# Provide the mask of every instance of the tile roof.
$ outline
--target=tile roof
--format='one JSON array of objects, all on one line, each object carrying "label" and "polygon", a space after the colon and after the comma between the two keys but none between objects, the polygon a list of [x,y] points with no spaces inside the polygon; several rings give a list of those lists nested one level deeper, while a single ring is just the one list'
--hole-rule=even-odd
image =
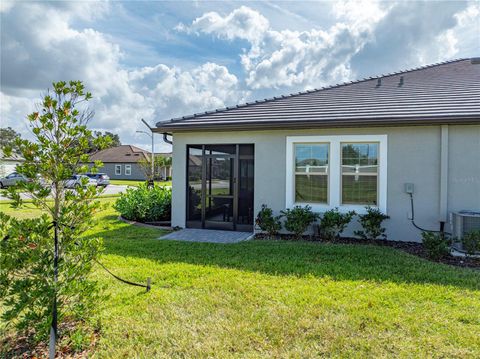
[{"label": "tile roof", "polygon": [[105,163],[135,163],[139,161],[147,158],[149,152],[134,146],[130,145],[121,145],[119,146],[105,149],[105,150],[98,151],[89,156],[91,161],[99,160]]},{"label": "tile roof", "polygon": [[[122,145],[118,146],[95,152],[89,156],[91,161],[99,160],[105,163],[135,163],[141,160],[146,159],[150,159],[151,153],[135,146],[131,145]],[[171,153],[155,153],[155,156],[171,157]]]},{"label": "tile roof", "polygon": [[298,93],[263,100],[173,119],[157,123],[157,132],[269,128],[308,128],[333,126],[425,124],[432,123],[480,123],[480,58],[454,60],[408,70]]}]

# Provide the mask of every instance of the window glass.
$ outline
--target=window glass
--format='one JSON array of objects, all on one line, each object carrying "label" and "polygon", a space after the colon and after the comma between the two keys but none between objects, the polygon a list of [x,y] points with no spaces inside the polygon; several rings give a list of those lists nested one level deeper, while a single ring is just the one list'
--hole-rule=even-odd
[{"label": "window glass", "polygon": [[342,190],[342,204],[378,205],[378,143],[343,143],[341,152]]},{"label": "window glass", "polygon": [[115,165],[115,174],[117,175],[121,175],[121,165]]},{"label": "window glass", "polygon": [[250,144],[241,144],[239,147],[239,152],[240,156],[253,156],[254,154],[254,145]]},{"label": "window glass", "polygon": [[131,165],[125,165],[125,175],[131,175]]},{"label": "window glass", "polygon": [[252,158],[250,159],[239,159],[239,183],[238,202],[237,223],[246,224],[253,224],[254,212],[253,206],[254,200],[254,159]]},{"label": "window glass", "polygon": [[207,195],[233,195],[233,181],[234,163],[234,159],[227,157],[219,156],[217,157],[211,157],[207,159],[206,174],[206,181]]},{"label": "window glass", "polygon": [[328,199],[328,168],[329,144],[295,144],[295,202],[322,203],[327,203]]},{"label": "window glass", "polygon": [[202,156],[202,151],[203,153],[202,147],[204,146],[200,145],[189,145],[188,148],[189,156]]},{"label": "window glass", "polygon": [[236,152],[236,145],[206,145],[205,148],[206,154],[211,155],[228,155],[235,154]]},{"label": "window glass", "polygon": [[202,146],[188,146],[188,171],[187,175],[188,185],[188,194],[187,192],[188,199],[187,220],[191,221],[194,220],[198,221],[201,220],[201,212],[202,205],[201,201],[202,195],[202,163],[203,159],[202,154]]},{"label": "window glass", "polygon": [[295,201],[305,203],[327,203],[328,197],[327,193],[328,183],[328,175],[298,175],[298,173],[295,177]]}]

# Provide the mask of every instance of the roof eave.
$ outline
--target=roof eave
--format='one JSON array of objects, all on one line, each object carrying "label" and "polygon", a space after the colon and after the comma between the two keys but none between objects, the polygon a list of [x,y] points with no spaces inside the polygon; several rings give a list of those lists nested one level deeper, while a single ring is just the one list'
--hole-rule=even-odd
[{"label": "roof eave", "polygon": [[401,119],[383,118],[357,120],[359,119],[317,121],[280,121],[276,120],[256,122],[240,123],[210,123],[206,124],[184,123],[170,123],[166,126],[154,128],[154,132],[162,133],[167,132],[184,132],[213,131],[238,130],[246,131],[250,130],[275,129],[298,129],[351,127],[367,126],[371,127],[398,126],[440,125],[445,124],[465,125],[480,124],[480,115],[473,115],[471,116],[447,116],[431,118],[426,118],[422,117],[414,118],[415,117]]}]

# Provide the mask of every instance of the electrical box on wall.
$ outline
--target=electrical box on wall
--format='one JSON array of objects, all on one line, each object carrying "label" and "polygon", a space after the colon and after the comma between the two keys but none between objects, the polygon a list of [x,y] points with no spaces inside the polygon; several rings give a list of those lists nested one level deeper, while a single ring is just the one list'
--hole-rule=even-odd
[{"label": "electrical box on wall", "polygon": [[413,194],[414,192],[414,184],[412,183],[405,183],[404,186],[405,193],[409,194]]}]

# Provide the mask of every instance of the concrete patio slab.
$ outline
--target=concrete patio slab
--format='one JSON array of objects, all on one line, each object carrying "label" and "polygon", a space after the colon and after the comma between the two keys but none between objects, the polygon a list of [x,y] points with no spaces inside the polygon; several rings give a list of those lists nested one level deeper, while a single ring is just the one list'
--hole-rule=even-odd
[{"label": "concrete patio slab", "polygon": [[249,232],[243,232],[229,231],[219,230],[197,229],[188,228],[173,232],[172,232],[159,238],[161,240],[173,240],[193,242],[216,243],[223,243],[225,244],[236,243],[247,240],[253,238],[254,234]]}]

